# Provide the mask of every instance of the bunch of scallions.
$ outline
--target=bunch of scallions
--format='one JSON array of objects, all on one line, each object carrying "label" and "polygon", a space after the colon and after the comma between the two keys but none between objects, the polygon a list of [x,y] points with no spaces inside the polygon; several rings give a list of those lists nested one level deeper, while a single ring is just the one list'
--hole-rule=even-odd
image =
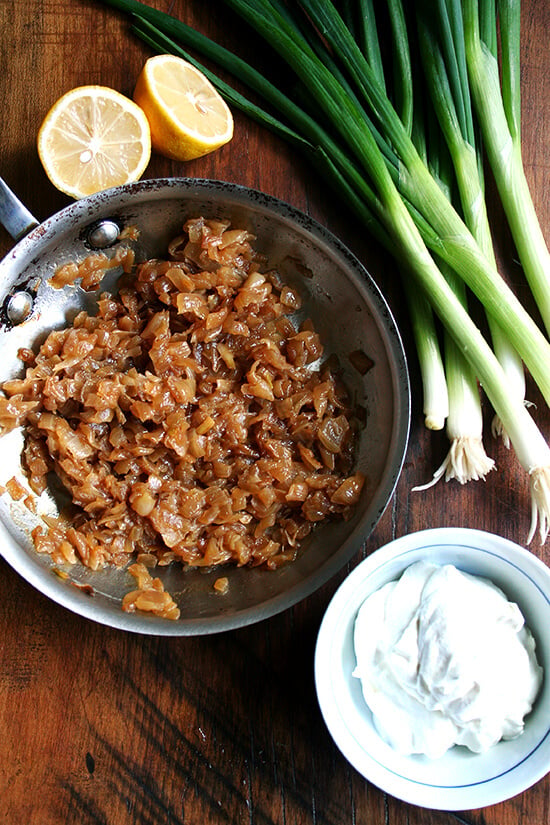
[{"label": "bunch of scallions", "polygon": [[[538,529],[542,543],[547,539],[550,525],[550,449],[525,404],[524,367],[529,371],[546,402],[550,403],[550,343],[498,272],[485,203],[483,157],[488,157],[519,257],[546,330],[550,332],[550,256],[537,219],[523,169],[520,126],[520,0],[341,0],[224,0],[263,39],[293,73],[292,94],[280,89],[249,63],[173,17],[134,0],[100,0],[131,16],[133,31],[157,52],[176,54],[195,64],[214,84],[227,101],[301,150],[368,230],[396,258],[407,297],[422,376],[426,426],[437,430],[446,427],[451,444],[449,455],[430,483],[443,476],[465,481],[484,477],[494,464],[483,449],[480,385],[496,413],[493,429],[503,435],[529,476],[532,512],[528,544]],[[467,305],[479,300],[486,314],[490,343],[472,319]],[[258,105],[210,70],[197,56],[236,79],[239,89],[248,88]],[[442,353],[439,323],[444,330]]]}]

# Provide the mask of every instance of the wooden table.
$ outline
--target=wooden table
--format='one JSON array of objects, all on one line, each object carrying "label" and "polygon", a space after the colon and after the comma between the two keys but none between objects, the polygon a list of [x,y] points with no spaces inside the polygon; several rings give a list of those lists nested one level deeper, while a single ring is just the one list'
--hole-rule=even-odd
[{"label": "wooden table", "polygon": [[[313,650],[322,613],[346,571],[300,605],[258,625],[211,637],[175,639],[136,636],[98,626],[51,603],[0,562],[0,821],[5,825],[185,825],[236,824],[263,825],[417,825],[512,825],[549,822],[550,778],[512,800],[486,809],[455,814],[419,809],[396,800],[365,781],[341,756],[326,730],[317,705],[313,680]],[[513,456],[489,438],[486,445],[499,466],[485,481],[464,486],[442,483],[424,493],[411,493],[412,486],[427,481],[447,450],[445,434],[428,434],[423,427],[418,373],[406,318],[392,265],[335,202],[302,159],[273,136],[235,113],[235,139],[219,152],[185,165],[153,156],[146,177],[185,176],[220,178],[262,189],[306,211],[340,236],[361,258],[385,292],[402,329],[409,356],[413,388],[412,431],[404,468],[397,490],[380,523],[350,567],[383,544],[410,531],[437,526],[464,526],[490,530],[521,543],[528,531],[528,490]],[[46,179],[35,150],[35,136],[47,109],[62,93],[77,85],[103,83],[131,95],[136,76],[150,52],[130,34],[126,20],[90,0],[1,0],[0,84],[3,109],[0,172],[38,218],[45,218],[68,202]],[[525,159],[542,223],[550,237],[550,190],[548,152],[550,133],[550,77],[548,55],[550,3],[524,0],[523,73]],[[193,0],[153,2],[229,46],[239,42],[239,33],[222,3]],[[498,249],[509,277],[523,290],[521,274],[494,196],[490,205],[496,216]],[[549,436],[549,412],[531,389],[538,406],[535,415]],[[549,562],[548,549],[533,543],[532,551]],[[12,246],[3,229],[0,234],[2,255]]]}]

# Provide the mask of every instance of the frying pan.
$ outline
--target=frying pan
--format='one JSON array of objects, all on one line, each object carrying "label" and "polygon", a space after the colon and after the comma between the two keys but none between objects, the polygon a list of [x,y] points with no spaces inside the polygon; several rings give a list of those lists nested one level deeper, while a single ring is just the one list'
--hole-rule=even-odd
[{"label": "frying pan", "polygon": [[[205,634],[229,630],[263,620],[299,602],[328,581],[356,554],[378,521],[392,495],[400,473],[408,439],[410,415],[410,393],[407,366],[400,335],[390,311],[375,282],[348,249],[326,229],[300,211],[264,193],[221,181],[189,179],[156,179],[115,188],[75,202],[39,224],[2,181],[0,188],[0,219],[17,243],[0,264],[0,382],[22,374],[18,349],[34,347],[50,330],[65,327],[81,308],[93,313],[96,298],[75,284],[56,291],[47,282],[56,269],[64,263],[82,260],[93,249],[114,247],[124,226],[138,226],[140,234],[135,247],[137,260],[161,257],[188,217],[229,218],[234,227],[248,229],[258,238],[254,246],[301,292],[304,315],[311,317],[325,344],[326,352],[337,356],[354,403],[365,412],[355,462],[367,479],[360,502],[351,520],[330,523],[313,532],[296,561],[277,570],[223,568],[230,586],[224,595],[212,588],[220,570],[199,571],[174,564],[158,573],[182,612],[178,622],[121,610],[121,598],[135,585],[128,571],[110,568],[93,572],[80,565],[66,567],[67,579],[54,575],[51,559],[35,552],[30,535],[44,513],[57,514],[63,505],[63,491],[52,486],[37,499],[36,514],[5,493],[0,500],[0,554],[18,573],[50,599],[83,616],[109,626],[139,633],[176,636]],[[28,488],[21,466],[22,431],[15,431],[1,438],[0,485],[15,477]],[[116,270],[101,283],[101,291],[116,289]]]}]

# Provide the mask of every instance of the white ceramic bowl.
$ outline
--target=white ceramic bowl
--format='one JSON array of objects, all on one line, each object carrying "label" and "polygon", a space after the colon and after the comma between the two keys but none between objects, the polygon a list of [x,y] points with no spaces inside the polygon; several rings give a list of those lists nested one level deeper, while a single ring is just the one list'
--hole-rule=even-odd
[{"label": "white ceramic bowl", "polygon": [[[469,529],[444,528],[416,532],[396,540],[375,552],[355,568],[338,589],[329,605],[320,627],[315,654],[315,678],[320,709],[334,741],[348,761],[370,782],[399,799],[423,807],[442,810],[466,810],[492,805],[514,796],[532,786],[550,771],[550,591],[550,569],[527,550],[496,535]],[[423,756],[401,756],[380,738],[374,727],[371,713],[363,697],[360,680],[352,675],[355,665],[353,630],[358,609],[366,597],[389,581],[397,579],[407,567],[419,560],[429,560],[438,564],[452,563],[463,571],[490,579],[518,604],[535,638],[538,659],[545,673],[542,687],[532,712],[526,719],[524,733],[515,740],[502,741],[484,754],[475,754],[463,747],[453,747],[441,759],[431,760]]]}]

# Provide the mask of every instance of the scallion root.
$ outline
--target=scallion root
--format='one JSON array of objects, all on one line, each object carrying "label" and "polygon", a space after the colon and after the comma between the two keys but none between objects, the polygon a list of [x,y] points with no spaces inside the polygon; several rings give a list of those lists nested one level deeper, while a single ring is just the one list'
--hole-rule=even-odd
[{"label": "scallion root", "polygon": [[530,544],[534,536],[538,525],[540,538],[540,543],[544,544],[548,536],[550,525],[550,466],[533,468],[529,474],[529,483],[531,499],[531,521],[529,533],[526,544]]},{"label": "scallion root", "polygon": [[414,487],[412,491],[423,491],[433,486],[444,476],[446,481],[456,479],[461,485],[473,480],[484,480],[486,475],[496,466],[494,460],[487,455],[482,442],[480,438],[468,436],[452,439],[448,454],[443,462],[434,474],[432,480],[424,485]]},{"label": "scallion root", "polygon": [[492,436],[496,439],[501,438],[502,442],[506,449],[510,449],[511,443],[509,437],[504,428],[501,420],[498,415],[495,415],[492,420],[491,425],[491,432]]}]

